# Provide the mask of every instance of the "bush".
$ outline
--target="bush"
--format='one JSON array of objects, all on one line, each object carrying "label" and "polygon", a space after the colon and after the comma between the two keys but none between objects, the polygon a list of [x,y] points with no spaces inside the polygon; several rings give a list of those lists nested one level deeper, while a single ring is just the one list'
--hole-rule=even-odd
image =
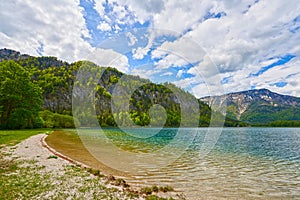
[{"label": "bush", "polygon": [[148,195],[152,194],[152,188],[148,187],[144,187],[142,188],[141,188],[140,192],[142,193],[140,194],[144,194]]},{"label": "bush", "polygon": [[160,189],[156,186],[152,186],[152,191],[157,193],[159,190]]},{"label": "bush", "polygon": [[161,197],[159,197],[155,195],[150,195],[146,197],[146,200],[173,200],[173,199],[171,196],[169,199]]},{"label": "bush", "polygon": [[44,127],[47,128],[73,128],[75,127],[73,117],[69,115],[64,115],[56,113],[53,113],[47,110],[45,110],[40,113],[41,117],[44,121]]},{"label": "bush", "polygon": [[163,186],[159,188],[160,191],[166,193],[166,192],[175,191],[173,190],[175,189],[170,186]]}]

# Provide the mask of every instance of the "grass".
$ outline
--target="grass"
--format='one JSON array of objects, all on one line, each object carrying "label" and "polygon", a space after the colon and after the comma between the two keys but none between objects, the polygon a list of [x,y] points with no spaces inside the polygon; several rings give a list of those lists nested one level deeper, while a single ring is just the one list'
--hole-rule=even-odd
[{"label": "grass", "polygon": [[174,191],[174,188],[170,186],[159,186],[161,187],[155,186],[151,186],[153,187],[144,187],[140,189],[142,190],[140,190],[142,194],[150,195],[151,194],[154,192],[154,193],[163,192],[163,193],[170,192]]},{"label": "grass", "polygon": [[1,172],[0,181],[0,200],[27,199],[118,199],[119,196],[122,199],[130,199],[131,194],[125,192],[121,194],[120,191],[114,188],[108,188],[99,181],[99,177],[91,177],[89,173],[76,166],[66,166],[60,174],[51,173],[44,170],[45,167],[38,165],[32,161],[28,160],[24,161],[7,160],[2,157],[0,159],[0,168]]},{"label": "grass", "polygon": [[[143,192],[130,189],[130,186],[123,179],[111,177],[105,177],[98,169],[99,165],[99,161],[95,160],[83,146],[79,137],[75,132],[65,131],[55,131],[47,137],[47,143],[60,152],[69,156],[81,155],[77,159],[81,162],[83,157],[85,161],[89,161],[88,164],[93,164],[95,168],[84,169],[74,165],[66,166],[62,173],[56,174],[45,170],[46,166],[40,166],[35,160],[20,160],[9,158],[10,154],[0,151],[0,200],[5,199],[64,199],[68,198],[75,199],[134,199],[139,197]],[[31,136],[49,131],[49,129],[37,129],[33,130],[0,131],[1,147],[14,145]],[[107,179],[110,184],[123,187],[123,193],[115,188],[106,187],[100,179]],[[149,193],[144,197],[148,200],[170,200],[173,198],[162,198]],[[165,191],[173,191],[170,188],[153,186],[150,192]],[[57,159],[57,156],[50,156],[46,159]],[[11,150],[16,147],[10,147]],[[91,178],[90,174],[94,174]]]},{"label": "grass", "polygon": [[[1,174],[0,179],[0,199],[18,199],[25,198],[29,199],[37,196],[47,190],[51,189],[51,184],[45,180],[49,180],[50,174],[44,173],[46,174],[36,173],[36,172],[45,168],[41,166],[36,166],[33,161],[22,161],[8,160],[4,159],[1,154],[0,161],[0,170]],[[24,164],[29,164],[25,168]]]},{"label": "grass", "polygon": [[[98,177],[92,178],[89,173],[75,165],[66,166],[61,172],[57,174],[45,170],[46,166],[42,166],[33,160],[19,160],[15,158],[10,158],[10,154],[0,150],[0,200],[27,199],[65,199],[69,198],[74,199],[119,199],[116,197],[121,197],[129,199],[131,194],[120,194],[120,191],[109,188],[105,188],[107,187],[98,180],[101,176],[99,169],[93,171]],[[37,129],[35,130],[1,131],[0,132],[1,147],[14,145],[31,136],[48,131],[48,129]],[[56,159],[58,156],[50,156],[46,159]],[[15,147],[10,147],[10,149],[15,149]]]},{"label": "grass", "polygon": [[48,156],[47,159],[57,159],[58,157],[54,155],[50,155],[52,156]]},{"label": "grass", "polygon": [[28,138],[31,136],[50,131],[49,129],[26,129],[24,130],[1,130],[0,133],[0,147],[8,146],[12,146],[15,145]]},{"label": "grass", "polygon": [[172,197],[168,198],[159,197],[155,195],[150,195],[146,197],[146,200],[174,200]]},{"label": "grass", "polygon": [[[49,189],[49,183],[42,181],[49,178],[49,174],[43,174],[34,173],[32,169],[29,166],[25,167],[21,167],[25,162],[30,165],[34,165],[34,161],[25,161],[21,162],[10,159],[4,159],[4,156],[9,156],[10,154],[5,153],[1,151],[0,158],[0,195],[0,199],[18,199],[26,197],[29,198],[35,196],[47,188]],[[13,146],[30,137],[37,134],[44,133],[49,131],[49,129],[28,129],[24,130],[0,130],[0,148],[7,146]],[[39,170],[43,168],[42,166],[37,167],[35,166],[34,170]],[[43,184],[39,183],[43,182]]]}]

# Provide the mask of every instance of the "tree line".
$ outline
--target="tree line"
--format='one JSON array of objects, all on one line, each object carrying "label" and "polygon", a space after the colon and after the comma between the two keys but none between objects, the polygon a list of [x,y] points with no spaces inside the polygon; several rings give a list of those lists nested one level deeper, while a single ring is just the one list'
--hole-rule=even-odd
[{"label": "tree line", "polygon": [[[170,83],[158,84],[151,83],[149,80],[134,76],[124,74],[115,69],[110,67],[102,68],[90,62],[82,61],[75,62],[70,64],[66,62],[61,61],[54,57],[38,57],[26,56],[19,59],[14,55],[14,60],[1,60],[0,65],[0,129],[12,129],[45,127],[56,128],[54,127],[70,128],[74,127],[74,123],[72,109],[72,93],[74,84],[81,84],[76,82],[76,76],[80,67],[87,63],[96,72],[99,68],[103,70],[101,78],[94,87],[95,91],[95,96],[94,101],[98,123],[102,126],[109,126],[114,127],[120,125],[125,126],[130,125],[131,121],[137,126],[160,125],[160,121],[165,121],[163,126],[168,127],[191,126],[191,120],[197,120],[198,126],[205,127],[209,126],[212,113],[210,107],[199,100],[196,100],[199,108],[199,113],[192,115],[191,112],[182,113],[181,110],[190,107],[194,96]],[[112,111],[112,96],[117,83],[124,89],[117,95],[121,97],[126,93],[130,93],[129,110],[125,111],[121,109],[114,113]],[[82,124],[87,123],[92,114],[92,110],[86,110],[85,112],[78,115]],[[249,125],[227,117],[225,121],[225,126],[246,126]],[[176,96],[180,94],[185,100],[183,104],[179,102]],[[126,84],[119,81],[125,77],[128,80]],[[91,80],[86,80],[85,84],[93,84]],[[154,105],[159,105],[158,109],[151,109]],[[119,101],[121,107],[125,100]],[[82,91],[78,92],[84,92],[84,85]],[[160,112],[161,108],[165,109]]]}]

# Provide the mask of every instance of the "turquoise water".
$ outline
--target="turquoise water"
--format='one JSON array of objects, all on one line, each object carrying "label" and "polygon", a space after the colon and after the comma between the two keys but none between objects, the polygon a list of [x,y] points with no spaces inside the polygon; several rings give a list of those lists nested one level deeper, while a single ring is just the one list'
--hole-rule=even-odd
[{"label": "turquoise water", "polygon": [[220,151],[229,153],[246,154],[251,155],[257,157],[273,159],[283,159],[293,161],[300,161],[300,128],[242,128],[238,129],[230,128],[224,128],[221,136],[215,148]]},{"label": "turquoise water", "polygon": [[[143,159],[135,164],[146,169],[142,173],[134,172],[127,178],[130,183],[141,185],[172,185],[176,190],[185,194],[188,199],[300,199],[300,128],[223,128],[221,134],[216,143],[208,154],[204,156],[201,152],[209,129],[204,128],[198,129],[185,128],[181,136],[176,139],[178,133],[178,129],[162,129],[161,131],[154,129],[145,129],[125,130],[128,132],[132,131],[132,134],[124,134],[121,130],[111,129],[105,131],[105,137],[116,146],[123,151],[133,152],[137,158],[142,153],[149,153],[157,151],[168,145],[172,144],[172,150],[179,156],[167,165],[162,167],[157,167],[151,164],[151,158],[143,163]],[[119,159],[121,164],[121,159],[113,155],[106,149],[106,155],[109,160]],[[131,161],[123,163],[124,171]],[[162,157],[168,158],[168,151]],[[174,140],[179,143],[171,144]],[[147,138],[147,134],[154,136]],[[216,127],[215,130],[221,130]]]}]

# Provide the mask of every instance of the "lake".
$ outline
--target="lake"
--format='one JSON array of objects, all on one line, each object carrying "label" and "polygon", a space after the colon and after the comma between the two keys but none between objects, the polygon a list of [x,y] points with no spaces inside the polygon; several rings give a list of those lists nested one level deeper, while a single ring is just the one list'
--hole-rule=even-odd
[{"label": "lake", "polygon": [[[169,185],[186,195],[187,199],[300,199],[300,128],[203,128],[196,129],[192,128],[176,129],[172,128],[154,129],[145,129],[126,129],[122,131],[118,129],[107,129],[99,135],[99,130],[82,131],[80,134],[84,144],[93,155],[108,166],[128,173],[127,179],[129,183],[145,186],[158,185]],[[211,134],[217,133],[215,138],[209,138],[211,143],[206,139],[209,130],[213,130]],[[206,147],[210,151],[205,151]]]}]

